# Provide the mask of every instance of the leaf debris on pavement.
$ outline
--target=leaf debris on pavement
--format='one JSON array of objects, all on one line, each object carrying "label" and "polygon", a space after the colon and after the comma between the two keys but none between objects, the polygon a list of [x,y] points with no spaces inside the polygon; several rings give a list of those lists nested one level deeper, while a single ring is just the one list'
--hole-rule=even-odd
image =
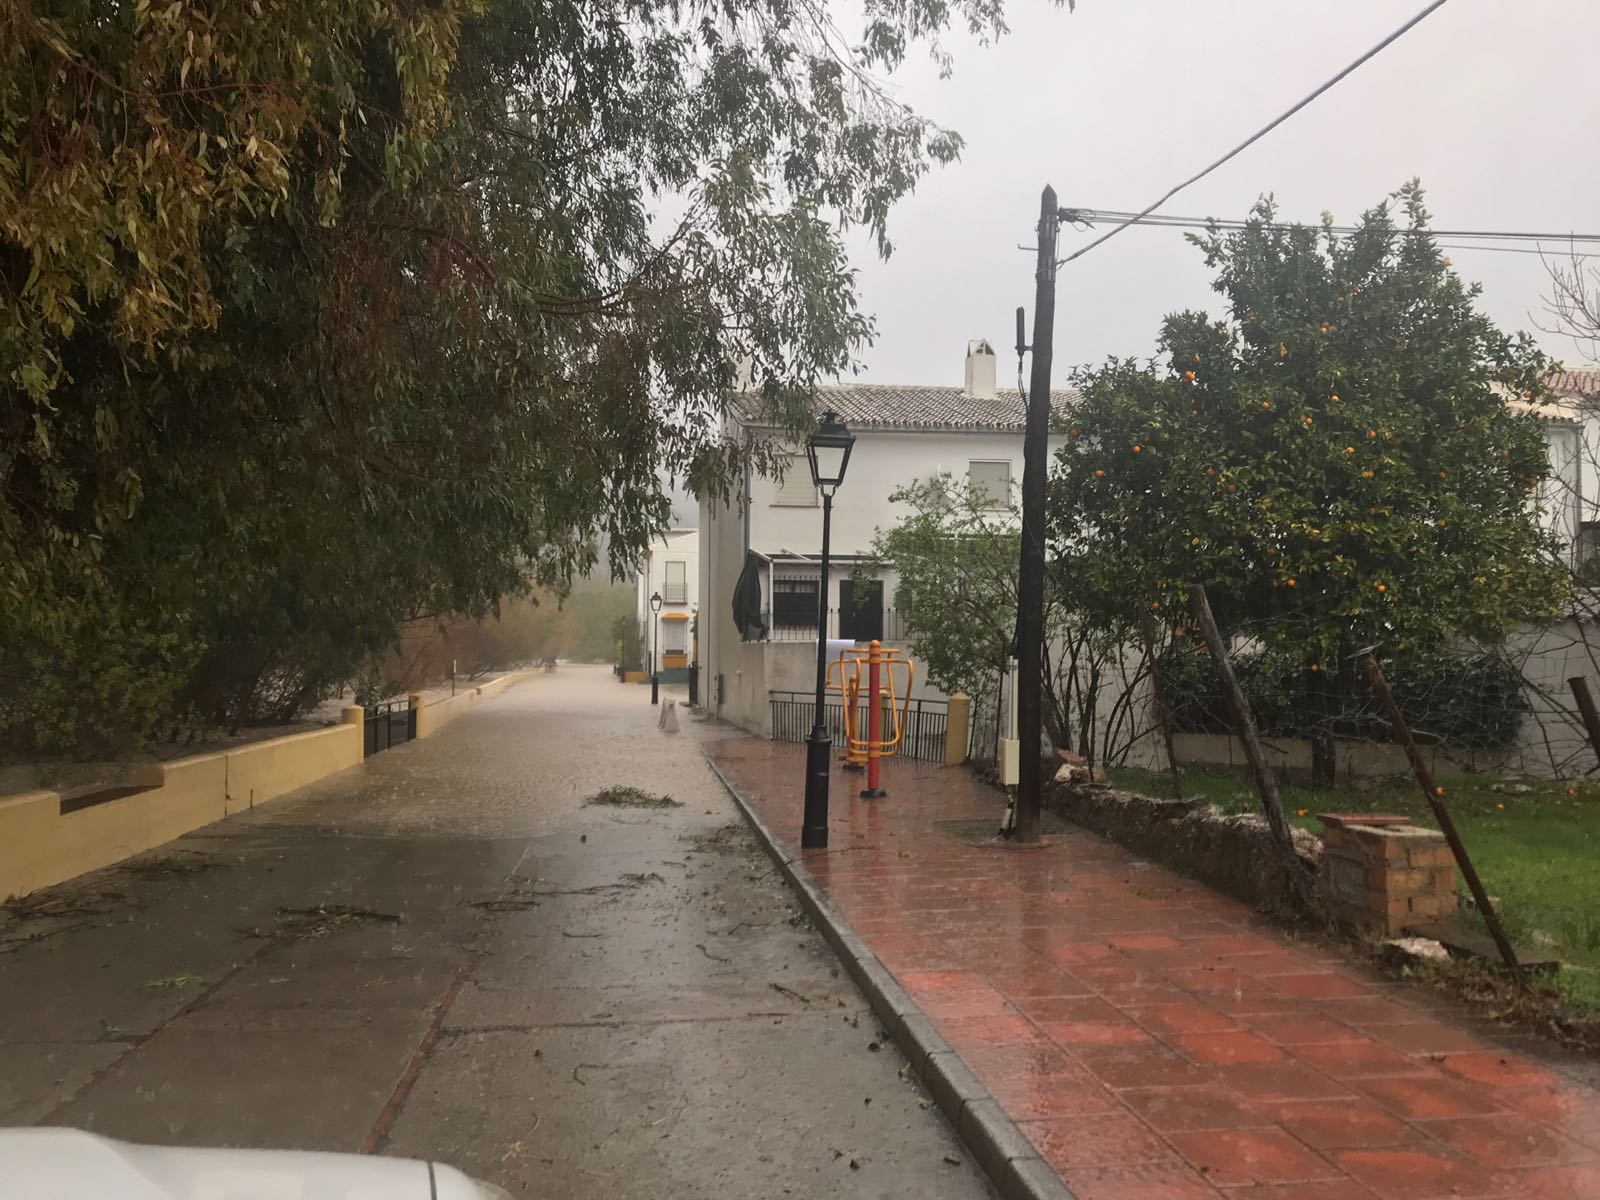
[{"label": "leaf debris on pavement", "polygon": [[681,803],[664,794],[654,794],[632,786],[614,786],[605,788],[586,799],[583,803],[587,806],[622,807],[646,809],[661,809],[682,807]]},{"label": "leaf debris on pavement", "polygon": [[148,988],[157,989],[179,989],[198,981],[198,976],[186,973],[160,978],[149,981],[144,985]]}]

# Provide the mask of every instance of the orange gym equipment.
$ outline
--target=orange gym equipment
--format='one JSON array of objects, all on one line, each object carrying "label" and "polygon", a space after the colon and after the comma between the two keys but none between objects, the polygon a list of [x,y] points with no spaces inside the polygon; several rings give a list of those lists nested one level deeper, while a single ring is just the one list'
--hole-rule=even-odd
[{"label": "orange gym equipment", "polygon": [[[864,798],[881,798],[886,794],[880,785],[879,769],[880,759],[897,755],[906,726],[915,667],[910,661],[899,657],[900,649],[885,648],[874,639],[865,650],[844,651],[829,667],[828,688],[840,692],[847,748],[842,760],[847,767],[867,770],[867,787],[859,794]],[[865,736],[860,708],[863,689],[863,666],[866,670]],[[897,694],[896,682],[902,667],[904,686]],[[882,727],[886,720],[890,727],[887,731]]]}]

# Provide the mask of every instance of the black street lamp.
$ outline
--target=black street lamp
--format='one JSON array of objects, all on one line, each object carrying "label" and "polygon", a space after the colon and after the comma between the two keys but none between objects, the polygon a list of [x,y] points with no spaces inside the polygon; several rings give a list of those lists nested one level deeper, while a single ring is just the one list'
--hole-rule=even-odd
[{"label": "black street lamp", "polygon": [[659,628],[659,616],[664,600],[658,591],[651,595],[649,603],[653,615],[652,626],[652,653],[651,702],[653,706],[659,701],[659,659],[658,650]]},{"label": "black street lamp", "polygon": [[813,482],[823,496],[823,519],[820,567],[814,727],[807,740],[806,774],[801,842],[802,848],[826,848],[828,839],[829,777],[832,739],[826,727],[824,702],[825,690],[831,508],[834,493],[842,482],[855,438],[832,409],[828,409],[807,442],[807,453]]}]

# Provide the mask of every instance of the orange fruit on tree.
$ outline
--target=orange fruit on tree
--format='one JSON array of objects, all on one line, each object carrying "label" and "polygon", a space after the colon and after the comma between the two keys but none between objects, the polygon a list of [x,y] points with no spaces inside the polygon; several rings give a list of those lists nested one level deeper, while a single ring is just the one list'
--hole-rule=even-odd
[{"label": "orange fruit on tree", "polygon": [[1369,469],[1363,471],[1362,477],[1368,479],[1374,478],[1374,472]]},{"label": "orange fruit on tree", "polygon": [[1142,453],[1142,446],[1137,444],[1132,446],[1132,453],[1137,454]]},{"label": "orange fruit on tree", "polygon": [[1213,477],[1217,474],[1215,468],[1208,467],[1205,472],[1208,477]]},{"label": "orange fruit on tree", "polygon": [[1291,588],[1295,587],[1297,582],[1295,578],[1291,577],[1286,580],[1286,585]]},{"label": "orange fruit on tree", "polygon": [[1237,489],[1236,485],[1230,483],[1228,486],[1228,493],[1235,493]]},{"label": "orange fruit on tree", "polygon": [[1333,394],[1330,398],[1330,403],[1337,404],[1341,402],[1341,398],[1337,394]]},{"label": "orange fruit on tree", "polygon": [[1191,383],[1197,379],[1194,371],[1190,370],[1184,373],[1184,378]]},{"label": "orange fruit on tree", "polygon": [[1261,407],[1265,410],[1270,410],[1271,406],[1270,402],[1264,400]]},{"label": "orange fruit on tree", "polygon": [[1355,452],[1355,448],[1352,446],[1347,446],[1345,451],[1347,455],[1353,455]]},{"label": "orange fruit on tree", "polygon": [[1094,477],[1098,479],[1104,477],[1105,473],[1103,469],[1097,469],[1094,473]]},{"label": "orange fruit on tree", "polygon": [[1331,332],[1331,325],[1325,322],[1321,327],[1321,332],[1325,335]]},{"label": "orange fruit on tree", "polygon": [[1387,589],[1385,584],[1381,582],[1377,584],[1377,590],[1381,593],[1385,593]]}]

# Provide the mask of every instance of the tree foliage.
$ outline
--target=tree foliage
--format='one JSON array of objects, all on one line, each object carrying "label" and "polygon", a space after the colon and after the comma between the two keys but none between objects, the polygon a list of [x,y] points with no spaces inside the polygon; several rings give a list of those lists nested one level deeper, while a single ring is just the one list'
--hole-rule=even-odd
[{"label": "tree foliage", "polygon": [[757,449],[722,442],[716,427],[735,360],[753,358],[775,416],[798,423],[815,380],[848,370],[871,325],[857,309],[842,238],[865,227],[888,253],[888,212],[931,165],[954,157],[960,140],[885,97],[870,76],[957,20],[990,34],[1002,29],[996,0],[869,2],[860,51],[845,50],[826,9],[765,0],[738,7],[628,0],[259,0],[219,6],[186,0],[23,0],[0,11],[0,728],[20,745],[70,749],[76,736],[40,705],[33,679],[55,669],[64,694],[80,693],[136,645],[154,712],[129,708],[134,688],[113,689],[105,708],[129,737],[149,730],[157,714],[232,721],[290,711],[392,641],[406,619],[485,611],[535,580],[557,586],[593,565],[600,540],[625,565],[669,519],[661,476],[722,496]]},{"label": "tree foliage", "polygon": [[[925,664],[930,680],[947,693],[959,691],[998,704],[1001,680],[1015,649],[1021,516],[1015,493],[998,505],[986,489],[946,473],[899,488],[890,498],[910,510],[898,525],[876,532],[870,558],[857,566],[858,579],[870,580],[891,567],[897,576],[895,599],[912,653]],[[1140,733],[1126,699],[1132,695],[1126,622],[1100,623],[1080,605],[1071,578],[1053,570],[1046,579],[1043,661],[1045,730],[1055,746],[1074,749],[1094,761],[1116,760]],[[1115,680],[1119,685],[1110,704],[1101,708],[1101,697]]]},{"label": "tree foliage", "polygon": [[1272,203],[1263,200],[1243,230],[1197,237],[1225,303],[1225,318],[1184,311],[1165,320],[1155,364],[1118,361],[1079,374],[1082,399],[1057,459],[1051,494],[1052,533],[1064,569],[1083,582],[1092,603],[1104,613],[1182,615],[1187,583],[1205,583],[1224,630],[1249,621],[1251,635],[1291,650],[1309,671],[1369,644],[1391,653],[1437,655],[1466,637],[1498,642],[1520,621],[1552,611],[1563,587],[1531,497],[1548,469],[1539,421],[1507,406],[1506,395],[1539,400],[1544,360],[1526,336],[1503,335],[1474,305],[1478,289],[1462,282],[1429,234],[1421,189],[1413,183],[1388,202],[1365,213],[1356,234],[1276,225]]}]

